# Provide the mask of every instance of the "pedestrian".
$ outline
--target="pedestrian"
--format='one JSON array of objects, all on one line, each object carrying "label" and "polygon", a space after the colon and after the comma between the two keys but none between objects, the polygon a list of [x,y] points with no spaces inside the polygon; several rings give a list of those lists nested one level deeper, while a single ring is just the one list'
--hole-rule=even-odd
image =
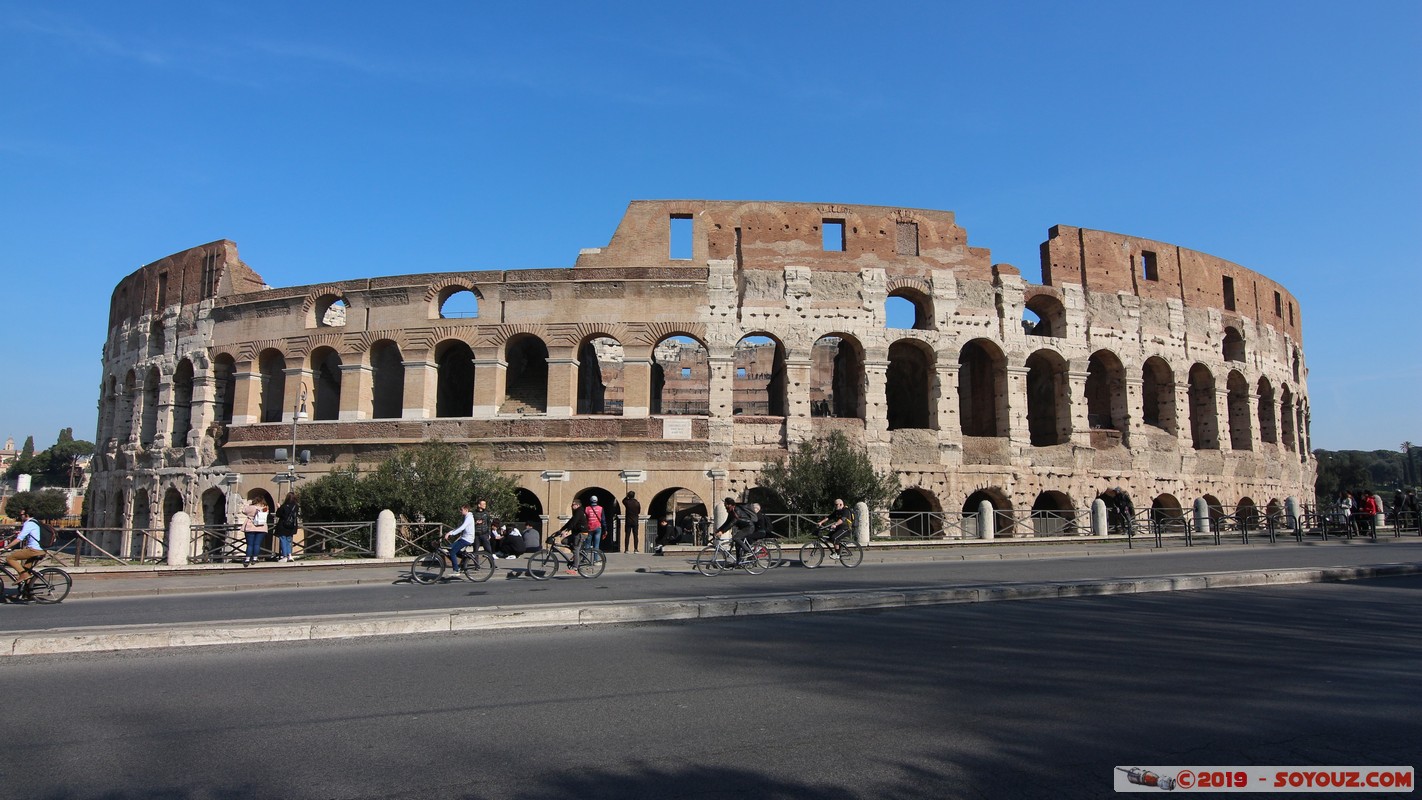
[{"label": "pedestrian", "polygon": [[1419,502],[1414,489],[1408,489],[1402,501],[1402,508],[1398,524],[1404,529],[1415,529],[1419,527],[1419,523],[1422,519],[1422,507],[1419,507]]},{"label": "pedestrian", "polygon": [[640,520],[641,504],[636,498],[635,491],[628,491],[623,500],[624,524],[624,539],[623,546],[624,552],[640,553]]},{"label": "pedestrian", "polygon": [[278,552],[274,559],[279,562],[292,562],[293,539],[299,525],[299,500],[296,492],[289,492],[275,513],[275,520],[274,533],[277,539],[278,547]]},{"label": "pedestrian", "polygon": [[251,500],[241,511],[244,518],[243,529],[246,542],[246,552],[244,562],[244,567],[250,566],[259,560],[261,548],[268,533],[268,520],[269,514],[266,501],[260,497]]},{"label": "pedestrian", "polygon": [[756,515],[756,524],[753,532],[749,539],[751,541],[758,541],[772,535],[770,521],[767,514],[762,513],[762,508],[760,503],[756,502],[751,504],[751,511]]},{"label": "pedestrian", "polygon": [[1374,496],[1370,491],[1360,491],[1356,500],[1356,509],[1353,514],[1357,520],[1358,531],[1359,535],[1368,535],[1375,540],[1377,531],[1377,516],[1379,508]]},{"label": "pedestrian", "polygon": [[587,519],[589,543],[592,550],[601,549],[604,525],[605,511],[598,503],[597,495],[591,495],[583,509]]},{"label": "pedestrian", "polygon": [[675,543],[674,537],[676,529],[673,524],[673,518],[672,514],[666,514],[658,519],[653,546],[653,556],[664,556],[664,547]]},{"label": "pedestrian", "polygon": [[501,530],[496,533],[496,547],[505,559],[516,559],[525,554],[526,548],[523,535],[516,524],[503,525]]}]

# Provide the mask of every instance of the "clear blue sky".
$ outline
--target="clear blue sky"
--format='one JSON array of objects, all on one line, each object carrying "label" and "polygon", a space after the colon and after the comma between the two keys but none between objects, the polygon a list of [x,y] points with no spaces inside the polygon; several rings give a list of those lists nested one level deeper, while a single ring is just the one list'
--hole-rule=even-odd
[{"label": "clear blue sky", "polygon": [[454,2],[0,2],[0,301],[6,305],[0,433],[48,446],[62,426],[92,440],[109,295],[119,279],[142,264],[220,237],[237,241],[242,257],[274,286],[423,271],[571,266],[580,248],[605,245],[629,200],[671,198],[840,202],[954,210],[973,243],[1039,281],[1037,246],[1057,223],[1152,237],[1228,259],[1282,282],[1301,302],[1316,447],[1375,449],[1422,441],[1422,359],[1417,320],[1422,307],[1422,2],[948,2],[488,3]]}]

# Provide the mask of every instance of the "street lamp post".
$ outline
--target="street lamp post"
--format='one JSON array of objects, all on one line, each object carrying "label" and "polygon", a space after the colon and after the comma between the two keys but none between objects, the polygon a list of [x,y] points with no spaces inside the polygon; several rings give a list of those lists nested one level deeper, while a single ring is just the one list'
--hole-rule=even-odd
[{"label": "street lamp post", "polygon": [[297,458],[297,430],[299,421],[303,420],[308,418],[306,403],[308,396],[308,388],[303,382],[299,397],[295,406],[292,421],[291,447],[287,460],[287,473],[276,475],[274,480],[279,484],[290,483],[288,490],[294,489],[295,483],[301,476],[296,474]]}]

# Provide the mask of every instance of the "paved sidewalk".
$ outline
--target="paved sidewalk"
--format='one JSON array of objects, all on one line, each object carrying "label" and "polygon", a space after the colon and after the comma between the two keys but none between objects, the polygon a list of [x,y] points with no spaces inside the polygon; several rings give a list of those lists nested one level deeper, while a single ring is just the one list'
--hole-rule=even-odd
[{"label": "paved sidewalk", "polygon": [[[864,564],[876,563],[1029,559],[1050,573],[1052,561],[1062,559],[1063,569],[1057,578],[977,584],[810,591],[774,591],[748,596],[698,596],[658,599],[531,604],[428,610],[84,628],[66,628],[0,633],[0,655],[27,655],[433,633],[525,627],[579,625],[947,604],[1305,583],[1422,574],[1422,541],[1381,539],[1377,542],[1321,542],[1208,546],[1213,551],[1249,549],[1273,566],[1122,578],[1071,579],[1064,559],[1129,553],[1169,572],[1174,558],[1202,548],[1126,549],[1124,542],[994,543],[906,548],[871,547]],[[249,568],[212,566],[182,569],[159,567],[120,570],[76,570],[76,597],[104,597],[291,588],[389,582],[407,559],[379,562],[264,564]],[[608,574],[687,569],[696,549],[688,548],[663,558],[646,555],[611,554]],[[522,561],[506,560],[500,566],[521,567]],[[1324,560],[1328,566],[1300,566]]]}]

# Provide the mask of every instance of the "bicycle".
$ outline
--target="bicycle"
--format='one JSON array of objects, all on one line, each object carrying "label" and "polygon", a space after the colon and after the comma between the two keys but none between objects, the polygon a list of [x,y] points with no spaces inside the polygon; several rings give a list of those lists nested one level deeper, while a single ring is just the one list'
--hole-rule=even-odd
[{"label": "bicycle", "polygon": [[746,543],[746,553],[738,559],[730,537],[723,538],[718,537],[712,543],[701,550],[695,562],[695,567],[702,575],[709,576],[718,575],[725,571],[740,568],[753,575],[763,573],[772,566],[769,550],[762,540]]},{"label": "bicycle", "polygon": [[72,577],[64,570],[58,567],[46,567],[38,570],[34,568],[50,554],[46,554],[26,560],[26,567],[31,570],[31,577],[22,585],[17,579],[17,574],[4,562],[0,562],[0,595],[6,602],[10,601],[9,585],[16,586],[15,600],[31,599],[42,604],[57,604],[67,597],[72,585]]},{"label": "bicycle", "polygon": [[[535,580],[546,580],[559,572],[560,563],[565,564],[567,569],[573,569],[574,557],[573,550],[565,541],[564,537],[550,537],[541,549],[529,555],[526,564],[526,574]],[[598,578],[606,568],[606,559],[602,551],[583,545],[581,560],[576,569],[577,573],[584,578]]]},{"label": "bicycle", "polygon": [[839,562],[841,566],[848,568],[856,567],[862,562],[863,549],[858,543],[846,540],[848,533],[832,537],[827,535],[828,527],[821,526],[812,540],[803,545],[800,551],[801,564],[809,570],[821,566],[826,556]]},{"label": "bicycle", "polygon": [[[416,557],[410,567],[410,579],[416,583],[426,585],[442,580],[449,565],[446,550],[437,547]],[[470,547],[460,552],[461,573],[468,580],[475,582],[485,582],[491,578],[497,567],[495,559],[490,553],[483,551],[474,551]]]},{"label": "bicycle", "polygon": [[783,556],[782,546],[779,540],[781,536],[773,531],[769,531],[763,536],[754,542],[761,545],[766,549],[769,562],[769,568],[773,569],[786,563]]}]

